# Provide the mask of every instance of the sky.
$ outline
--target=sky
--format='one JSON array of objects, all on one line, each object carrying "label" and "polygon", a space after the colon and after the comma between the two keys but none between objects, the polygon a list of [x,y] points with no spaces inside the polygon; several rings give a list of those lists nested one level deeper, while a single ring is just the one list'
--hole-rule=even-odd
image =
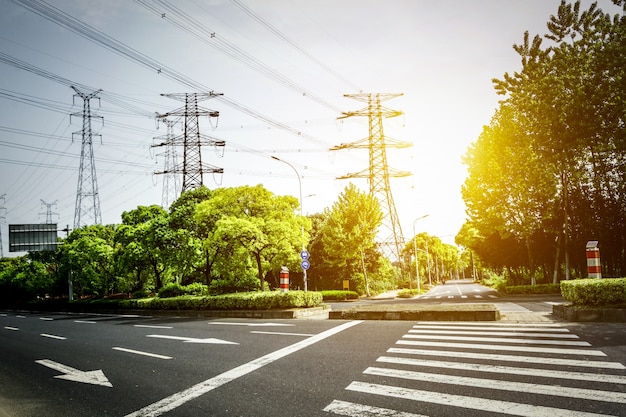
[{"label": "sky", "polygon": [[[557,11],[560,0],[394,0],[383,2],[375,0],[111,0],[104,2],[93,0],[0,0],[0,218],[4,256],[8,254],[8,224],[57,223],[60,228],[73,227],[81,156],[83,102],[71,85],[85,96],[100,91],[90,101],[97,186],[103,224],[121,224],[121,213],[143,206],[172,202],[174,196],[163,192],[165,183],[170,191],[176,182],[173,175],[154,174],[164,171],[167,159],[162,144],[168,128],[155,116],[179,110],[184,104],[165,94],[214,92],[220,94],[200,103],[203,108],[219,112],[219,118],[199,118],[200,133],[226,143],[224,147],[203,146],[203,165],[223,169],[223,174],[204,173],[203,184],[211,189],[261,184],[276,195],[302,196],[303,214],[318,213],[331,206],[350,181],[366,193],[370,187],[364,178],[337,179],[368,170],[367,149],[330,149],[368,138],[368,117],[339,117],[366,108],[366,103],[344,95],[359,94],[399,94],[381,104],[403,114],[383,121],[384,134],[390,143],[408,142],[411,148],[386,148],[390,172],[411,172],[410,176],[390,178],[391,191],[405,240],[425,231],[451,244],[466,219],[461,187],[468,172],[461,159],[491,119],[502,97],[496,95],[491,79],[519,70],[521,63],[512,46],[522,42],[524,33],[545,35],[548,18]],[[599,7],[612,14],[621,12],[608,0],[599,0]],[[173,126],[173,134],[182,135],[182,119]],[[179,146],[177,157],[181,165],[183,148]],[[177,175],[179,191],[183,176]],[[583,10],[592,2],[582,1]]]}]

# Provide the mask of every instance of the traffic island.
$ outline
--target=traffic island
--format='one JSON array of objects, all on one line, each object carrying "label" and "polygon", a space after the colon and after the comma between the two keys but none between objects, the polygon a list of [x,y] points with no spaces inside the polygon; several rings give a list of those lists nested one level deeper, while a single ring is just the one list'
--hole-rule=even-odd
[{"label": "traffic island", "polygon": [[368,305],[356,306],[348,309],[329,312],[329,319],[362,320],[399,320],[422,321],[496,321],[500,319],[500,312],[494,304],[470,304],[448,305],[428,305],[416,307],[417,306],[395,305],[390,304],[388,305]]}]

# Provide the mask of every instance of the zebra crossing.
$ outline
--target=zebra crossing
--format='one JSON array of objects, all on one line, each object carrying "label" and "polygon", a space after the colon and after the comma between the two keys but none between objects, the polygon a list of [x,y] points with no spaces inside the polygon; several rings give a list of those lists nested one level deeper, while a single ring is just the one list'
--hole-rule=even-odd
[{"label": "zebra crossing", "polygon": [[419,322],[370,366],[364,370],[359,380],[352,381],[339,396],[323,409],[328,415],[350,416],[421,417],[432,416],[485,416],[505,415],[541,417],[626,416],[626,368],[622,363],[607,361],[605,354],[557,323]]},{"label": "zebra crossing", "polygon": [[421,299],[429,300],[427,299],[440,300],[459,299],[468,300],[472,299],[481,300],[495,299],[500,298],[494,294],[485,294],[487,295],[479,294],[452,294],[449,290],[444,294],[439,293],[431,295],[427,294],[418,296]]}]

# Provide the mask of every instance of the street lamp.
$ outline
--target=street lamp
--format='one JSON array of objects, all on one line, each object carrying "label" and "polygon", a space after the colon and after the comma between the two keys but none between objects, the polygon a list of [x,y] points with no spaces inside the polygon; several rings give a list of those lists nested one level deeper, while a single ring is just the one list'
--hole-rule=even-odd
[{"label": "street lamp", "polygon": [[415,265],[416,271],[417,285],[418,295],[421,291],[420,284],[420,280],[418,264],[418,254],[417,250],[416,241],[415,223],[419,220],[420,220],[429,216],[429,214],[427,214],[417,218],[413,221],[414,247],[414,251],[415,259],[416,267]]},{"label": "street lamp", "polygon": [[[302,201],[303,201],[302,194],[302,189],[301,178],[297,170],[292,164],[273,155],[272,154],[271,158],[278,161],[282,162],[286,164],[293,169],[298,179],[299,187],[300,214],[301,218],[303,216],[303,212]],[[307,270],[303,267],[303,271],[304,291],[307,292]],[[302,223],[301,229],[302,249],[303,254],[305,250],[304,237],[304,226]]]}]

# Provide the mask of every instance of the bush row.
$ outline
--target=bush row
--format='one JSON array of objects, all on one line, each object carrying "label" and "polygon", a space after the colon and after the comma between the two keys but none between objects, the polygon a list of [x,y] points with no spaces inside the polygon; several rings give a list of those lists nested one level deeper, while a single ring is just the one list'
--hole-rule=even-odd
[{"label": "bush row", "polygon": [[184,286],[178,283],[173,282],[165,285],[158,291],[159,298],[163,298],[176,297],[186,295],[201,296],[205,296],[209,294],[209,290],[208,286],[201,283],[194,283]]},{"label": "bush row", "polygon": [[564,299],[571,302],[575,305],[600,306],[605,305],[621,305],[626,304],[626,278],[617,278],[615,279],[582,279],[562,281],[560,285],[562,295]]},{"label": "bush row", "polygon": [[314,307],[322,304],[322,294],[318,292],[290,291],[284,293],[276,291],[268,292],[253,292],[229,294],[213,296],[196,296],[184,295],[176,297],[119,300],[119,306],[124,308],[139,309],[180,310],[261,310]]},{"label": "bush row", "polygon": [[321,292],[324,301],[345,301],[351,299],[358,299],[359,297],[358,293],[354,291],[338,290],[325,290]]}]

